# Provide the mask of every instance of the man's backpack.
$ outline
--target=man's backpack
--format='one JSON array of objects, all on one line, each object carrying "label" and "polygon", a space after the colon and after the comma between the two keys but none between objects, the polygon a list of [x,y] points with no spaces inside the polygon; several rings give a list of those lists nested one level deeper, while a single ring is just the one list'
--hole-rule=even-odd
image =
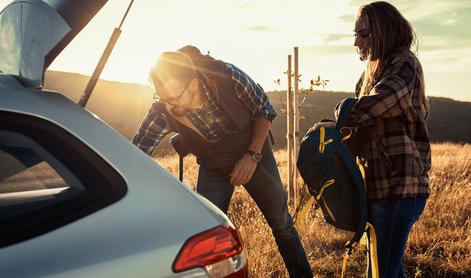
[{"label": "man's backpack", "polygon": [[361,171],[354,158],[344,141],[349,139],[353,131],[343,127],[348,114],[356,102],[355,98],[347,98],[340,103],[338,119],[335,128],[320,128],[306,134],[302,140],[297,162],[298,169],[312,197],[309,203],[314,200],[321,209],[326,222],[340,229],[354,232],[352,239],[345,244],[346,250],[342,272],[342,277],[346,266],[346,259],[360,242],[366,232],[370,235],[364,239],[370,238],[372,245],[369,249],[373,273],[377,272],[376,247],[374,230],[367,220],[367,205],[366,190]]},{"label": "man's backpack", "polygon": [[179,52],[186,54],[192,61],[195,67],[195,69],[198,73],[202,74],[205,79],[220,79],[226,80],[231,78],[226,74],[225,63],[222,61],[214,58],[208,54],[203,55],[200,50],[196,47],[191,45],[187,45],[177,50]]}]

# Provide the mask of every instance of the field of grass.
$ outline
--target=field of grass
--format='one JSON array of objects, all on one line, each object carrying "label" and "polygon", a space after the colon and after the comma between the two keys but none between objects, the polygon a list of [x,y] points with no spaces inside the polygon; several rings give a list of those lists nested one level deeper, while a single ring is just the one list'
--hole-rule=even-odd
[{"label": "field of grass", "polygon": [[[456,142],[467,142],[467,145],[446,143],[433,145],[433,166],[430,175],[431,186],[433,194],[428,201],[425,211],[411,233],[409,245],[404,260],[407,270],[411,276],[422,277],[471,277],[471,144],[470,121],[471,103],[456,101],[444,98],[430,97],[431,115],[427,121],[432,141],[450,140]],[[248,250],[251,277],[286,277],[287,275],[269,228],[255,204],[243,188],[237,188],[228,215],[241,232]],[[135,134],[151,103],[153,92],[149,86],[100,80],[87,108],[99,116],[129,139]],[[305,219],[297,225],[313,270],[317,277],[339,277],[344,243],[350,238],[350,234],[335,229],[325,223],[319,211],[311,210]],[[311,124],[325,118],[333,118],[332,110],[336,103],[346,97],[351,97],[352,93],[330,92],[318,92],[308,96],[300,112],[307,118],[301,122],[300,130],[302,135]],[[45,88],[61,92],[73,100],[78,101],[89,77],[76,74],[50,71],[46,75]],[[272,128],[276,143],[275,149],[286,145],[286,115],[281,111],[285,104],[285,92],[272,92],[268,94],[279,115]],[[157,153],[159,163],[178,176],[178,160],[176,156],[166,154],[173,153],[167,137],[159,146]],[[359,252],[351,257],[346,277],[361,277],[365,267],[365,255]],[[197,169],[194,159],[187,158],[185,172],[186,182],[191,185],[196,185]],[[276,156],[282,177],[286,180],[287,172],[285,150],[278,150]]]},{"label": "field of grass", "polygon": [[[415,225],[410,235],[409,242],[404,261],[405,267],[411,277],[471,277],[471,145],[443,143],[432,145],[432,169],[430,175],[432,194],[427,203],[426,208],[421,218]],[[228,216],[240,230],[248,252],[251,277],[288,277],[269,228],[255,204],[242,187],[238,187],[234,194]],[[297,227],[304,245],[311,266],[316,277],[339,277],[340,275],[344,243],[350,238],[350,234],[331,227],[323,221],[320,210],[316,211],[312,209]],[[364,251],[359,250],[349,260],[346,277],[363,277],[366,264]],[[185,158],[185,182],[190,185],[196,185],[197,169],[194,158]],[[178,176],[178,160],[176,156],[171,155],[157,158],[158,162],[174,174]],[[275,153],[282,178],[286,180],[287,172],[285,151],[281,150]]]}]

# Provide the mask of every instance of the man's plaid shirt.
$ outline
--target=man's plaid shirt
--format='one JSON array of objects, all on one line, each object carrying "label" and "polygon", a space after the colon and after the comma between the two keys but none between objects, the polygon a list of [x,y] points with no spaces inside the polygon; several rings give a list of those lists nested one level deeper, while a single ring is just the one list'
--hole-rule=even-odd
[{"label": "man's plaid shirt", "polygon": [[365,179],[369,201],[374,202],[388,198],[425,197],[430,195],[428,172],[431,167],[431,151],[428,132],[425,122],[426,115],[422,105],[422,101],[419,91],[421,81],[418,74],[421,69],[419,61],[412,52],[407,51],[395,56],[392,60],[386,71],[367,95],[360,96],[363,74],[357,84],[356,93],[358,100],[347,119],[346,126],[356,127],[361,126],[366,127],[369,137],[360,158],[365,169]]},{"label": "man's plaid shirt", "polygon": [[[202,82],[201,82],[205,95],[205,101],[201,107],[188,109],[186,116],[205,137],[208,142],[216,142],[233,133],[234,128],[222,111],[217,105],[209,88]],[[227,63],[226,68],[228,72],[235,90],[236,96],[244,103],[254,116],[265,118],[271,122],[276,118],[277,114],[262,88],[256,83],[245,73],[234,65]],[[164,115],[160,110],[164,106],[159,104],[156,100],[151,107],[147,115],[143,121],[137,133],[132,140],[134,144],[150,155],[163,138],[172,131],[170,126]]]}]

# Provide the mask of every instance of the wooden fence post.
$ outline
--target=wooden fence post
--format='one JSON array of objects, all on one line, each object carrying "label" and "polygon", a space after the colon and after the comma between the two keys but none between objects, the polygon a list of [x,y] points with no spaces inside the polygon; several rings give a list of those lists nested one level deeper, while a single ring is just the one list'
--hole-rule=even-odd
[{"label": "wooden fence post", "polygon": [[293,167],[294,177],[293,182],[294,186],[294,196],[293,201],[295,205],[297,201],[298,173],[296,165],[299,149],[300,140],[299,139],[299,121],[300,117],[299,106],[299,68],[298,47],[294,47],[294,95],[293,99],[294,113],[294,129],[293,152]]},{"label": "wooden fence post", "polygon": [[287,80],[287,122],[287,132],[286,136],[287,140],[287,153],[288,175],[287,173],[288,179],[288,203],[291,203],[294,197],[293,176],[293,132],[293,105],[292,82],[292,56],[288,54],[288,59]]}]

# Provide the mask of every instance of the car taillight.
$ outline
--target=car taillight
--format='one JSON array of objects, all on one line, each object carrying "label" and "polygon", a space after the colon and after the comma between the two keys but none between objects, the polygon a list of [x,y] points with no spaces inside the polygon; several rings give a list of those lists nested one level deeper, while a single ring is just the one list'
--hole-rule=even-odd
[{"label": "car taillight", "polygon": [[194,236],[188,239],[184,244],[173,264],[173,272],[179,272],[200,267],[205,269],[209,272],[217,272],[224,275],[218,276],[220,277],[242,272],[247,273],[247,266],[245,252],[243,252],[243,246],[242,241],[238,233],[234,228],[227,226],[218,226]]}]

